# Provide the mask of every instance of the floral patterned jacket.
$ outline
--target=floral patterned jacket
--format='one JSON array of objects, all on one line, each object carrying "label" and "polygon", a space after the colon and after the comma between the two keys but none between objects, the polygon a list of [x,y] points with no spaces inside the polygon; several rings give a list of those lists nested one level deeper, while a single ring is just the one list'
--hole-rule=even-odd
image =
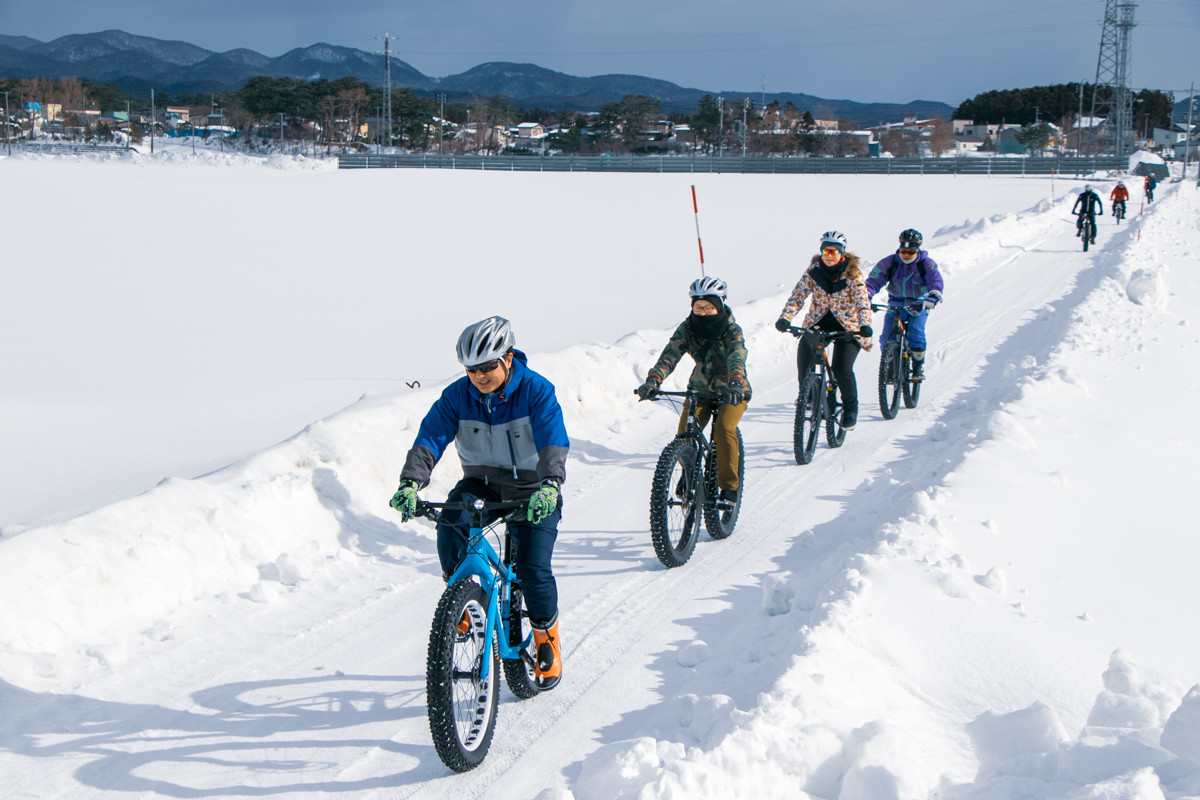
[{"label": "floral patterned jacket", "polygon": [[[813,270],[822,265],[820,256],[814,256],[805,274],[796,285],[780,316],[790,321],[799,311],[808,297],[812,296],[812,302],[802,327],[813,327],[827,312],[831,312],[847,331],[857,331],[861,326],[873,324],[870,300],[857,256],[847,252],[843,277],[846,286],[839,291],[827,292],[814,276]],[[872,341],[870,337],[855,336],[858,343],[866,350],[872,349]]]}]

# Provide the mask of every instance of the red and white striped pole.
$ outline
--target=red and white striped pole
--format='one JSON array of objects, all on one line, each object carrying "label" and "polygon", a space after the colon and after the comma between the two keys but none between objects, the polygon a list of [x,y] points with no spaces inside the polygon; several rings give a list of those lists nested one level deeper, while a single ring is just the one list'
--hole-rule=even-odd
[{"label": "red and white striped pole", "polygon": [[691,190],[694,210],[697,239],[702,277],[706,277],[704,265],[704,257],[699,225],[698,214],[698,207],[695,186],[691,185]]}]

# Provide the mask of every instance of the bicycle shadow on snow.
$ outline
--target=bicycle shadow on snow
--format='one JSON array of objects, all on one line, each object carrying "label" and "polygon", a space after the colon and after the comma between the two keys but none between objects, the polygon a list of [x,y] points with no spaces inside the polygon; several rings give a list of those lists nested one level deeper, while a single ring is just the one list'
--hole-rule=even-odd
[{"label": "bicycle shadow on snow", "polygon": [[[880,531],[886,524],[907,516],[916,493],[937,485],[961,467],[968,454],[989,437],[985,428],[998,407],[1021,396],[1021,378],[1036,372],[1064,340],[1074,320],[1073,312],[1108,277],[1124,282],[1120,271],[1122,235],[1133,236],[1133,226],[1110,238],[1110,246],[1093,252],[1089,265],[1074,274],[1075,284],[1063,295],[1036,310],[982,361],[972,381],[956,394],[947,398],[923,397],[923,405],[942,403],[922,429],[889,442],[899,455],[871,471],[857,487],[824,499],[841,503],[841,510],[826,522],[806,527],[802,508],[796,509],[795,537],[787,550],[774,559],[778,569],[757,585],[735,585],[713,596],[725,605],[719,610],[676,621],[695,633],[654,657],[649,668],[657,677],[661,702],[624,714],[620,720],[595,733],[601,746],[648,735],[706,749],[714,748],[733,723],[728,720],[732,707],[746,712],[758,706],[758,693],[769,690],[809,647],[806,630],[821,624],[835,604],[859,590],[852,573],[857,558],[875,552],[885,535]],[[765,612],[764,583],[785,575],[791,610],[774,616]],[[680,650],[699,641],[705,642],[710,657],[693,667],[681,665]],[[838,771],[848,755],[843,752],[814,772],[814,776]],[[688,707],[695,701],[717,710],[700,720]],[[790,462],[790,440],[778,446],[778,461]],[[583,763],[578,761],[564,771],[572,782],[578,777]],[[763,411],[783,417],[788,404],[775,404]],[[744,511],[738,526],[753,525],[753,517]],[[722,546],[738,546],[737,534]],[[732,705],[722,705],[721,695],[731,698]],[[819,794],[821,787],[798,787]],[[937,424],[938,435],[928,435]]]},{"label": "bicycle shadow on snow", "polygon": [[[104,701],[80,695],[33,692],[0,680],[0,706],[7,712],[0,733],[0,747],[21,757],[82,762],[73,775],[81,785],[104,791],[147,792],[169,797],[262,796],[290,793],[343,792],[395,787],[443,774],[443,769],[430,743],[402,744],[384,736],[321,736],[319,732],[348,731],[357,726],[383,724],[390,733],[401,721],[424,716],[424,676],[333,675],[236,683],[206,689],[191,695],[197,709],[185,711],[156,705]],[[363,751],[382,754],[380,774],[351,780],[324,780],[313,773],[342,774],[348,761],[361,761]],[[257,785],[239,781],[239,777],[275,776],[274,785]],[[312,751],[330,754],[316,760]]]}]

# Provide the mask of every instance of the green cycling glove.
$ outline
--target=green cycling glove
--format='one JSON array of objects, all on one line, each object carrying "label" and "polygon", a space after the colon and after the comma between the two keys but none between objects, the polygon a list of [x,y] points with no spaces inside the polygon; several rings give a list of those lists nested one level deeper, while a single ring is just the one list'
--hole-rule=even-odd
[{"label": "green cycling glove", "polygon": [[398,489],[391,499],[389,505],[401,514],[402,522],[406,522],[416,516],[418,484],[413,479],[402,479]]},{"label": "green cycling glove", "polygon": [[529,498],[527,512],[527,520],[535,524],[540,522],[554,511],[557,507],[559,496],[559,491],[557,482],[551,479],[546,479],[542,484]]}]

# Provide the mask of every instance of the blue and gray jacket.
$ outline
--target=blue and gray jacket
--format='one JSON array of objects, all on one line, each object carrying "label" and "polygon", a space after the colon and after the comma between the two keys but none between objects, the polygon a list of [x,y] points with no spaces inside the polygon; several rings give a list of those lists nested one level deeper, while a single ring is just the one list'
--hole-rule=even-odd
[{"label": "blue and gray jacket", "polygon": [[866,281],[867,294],[873,298],[886,284],[889,295],[889,305],[905,305],[927,294],[934,296],[936,300],[941,300],[944,283],[936,263],[925,250],[920,250],[916,259],[910,264],[905,264],[895,253],[879,261],[871,271]]},{"label": "blue and gray jacket", "polygon": [[495,488],[504,499],[523,499],[536,490],[544,478],[565,479],[565,464],[570,445],[554,386],[544,377],[527,367],[525,353],[514,349],[511,375],[501,390],[484,395],[464,376],[448,386],[422,421],[416,440],[409,452],[400,479],[414,479],[421,488],[428,484],[432,470],[451,441],[455,442],[465,477],[479,479]]}]

